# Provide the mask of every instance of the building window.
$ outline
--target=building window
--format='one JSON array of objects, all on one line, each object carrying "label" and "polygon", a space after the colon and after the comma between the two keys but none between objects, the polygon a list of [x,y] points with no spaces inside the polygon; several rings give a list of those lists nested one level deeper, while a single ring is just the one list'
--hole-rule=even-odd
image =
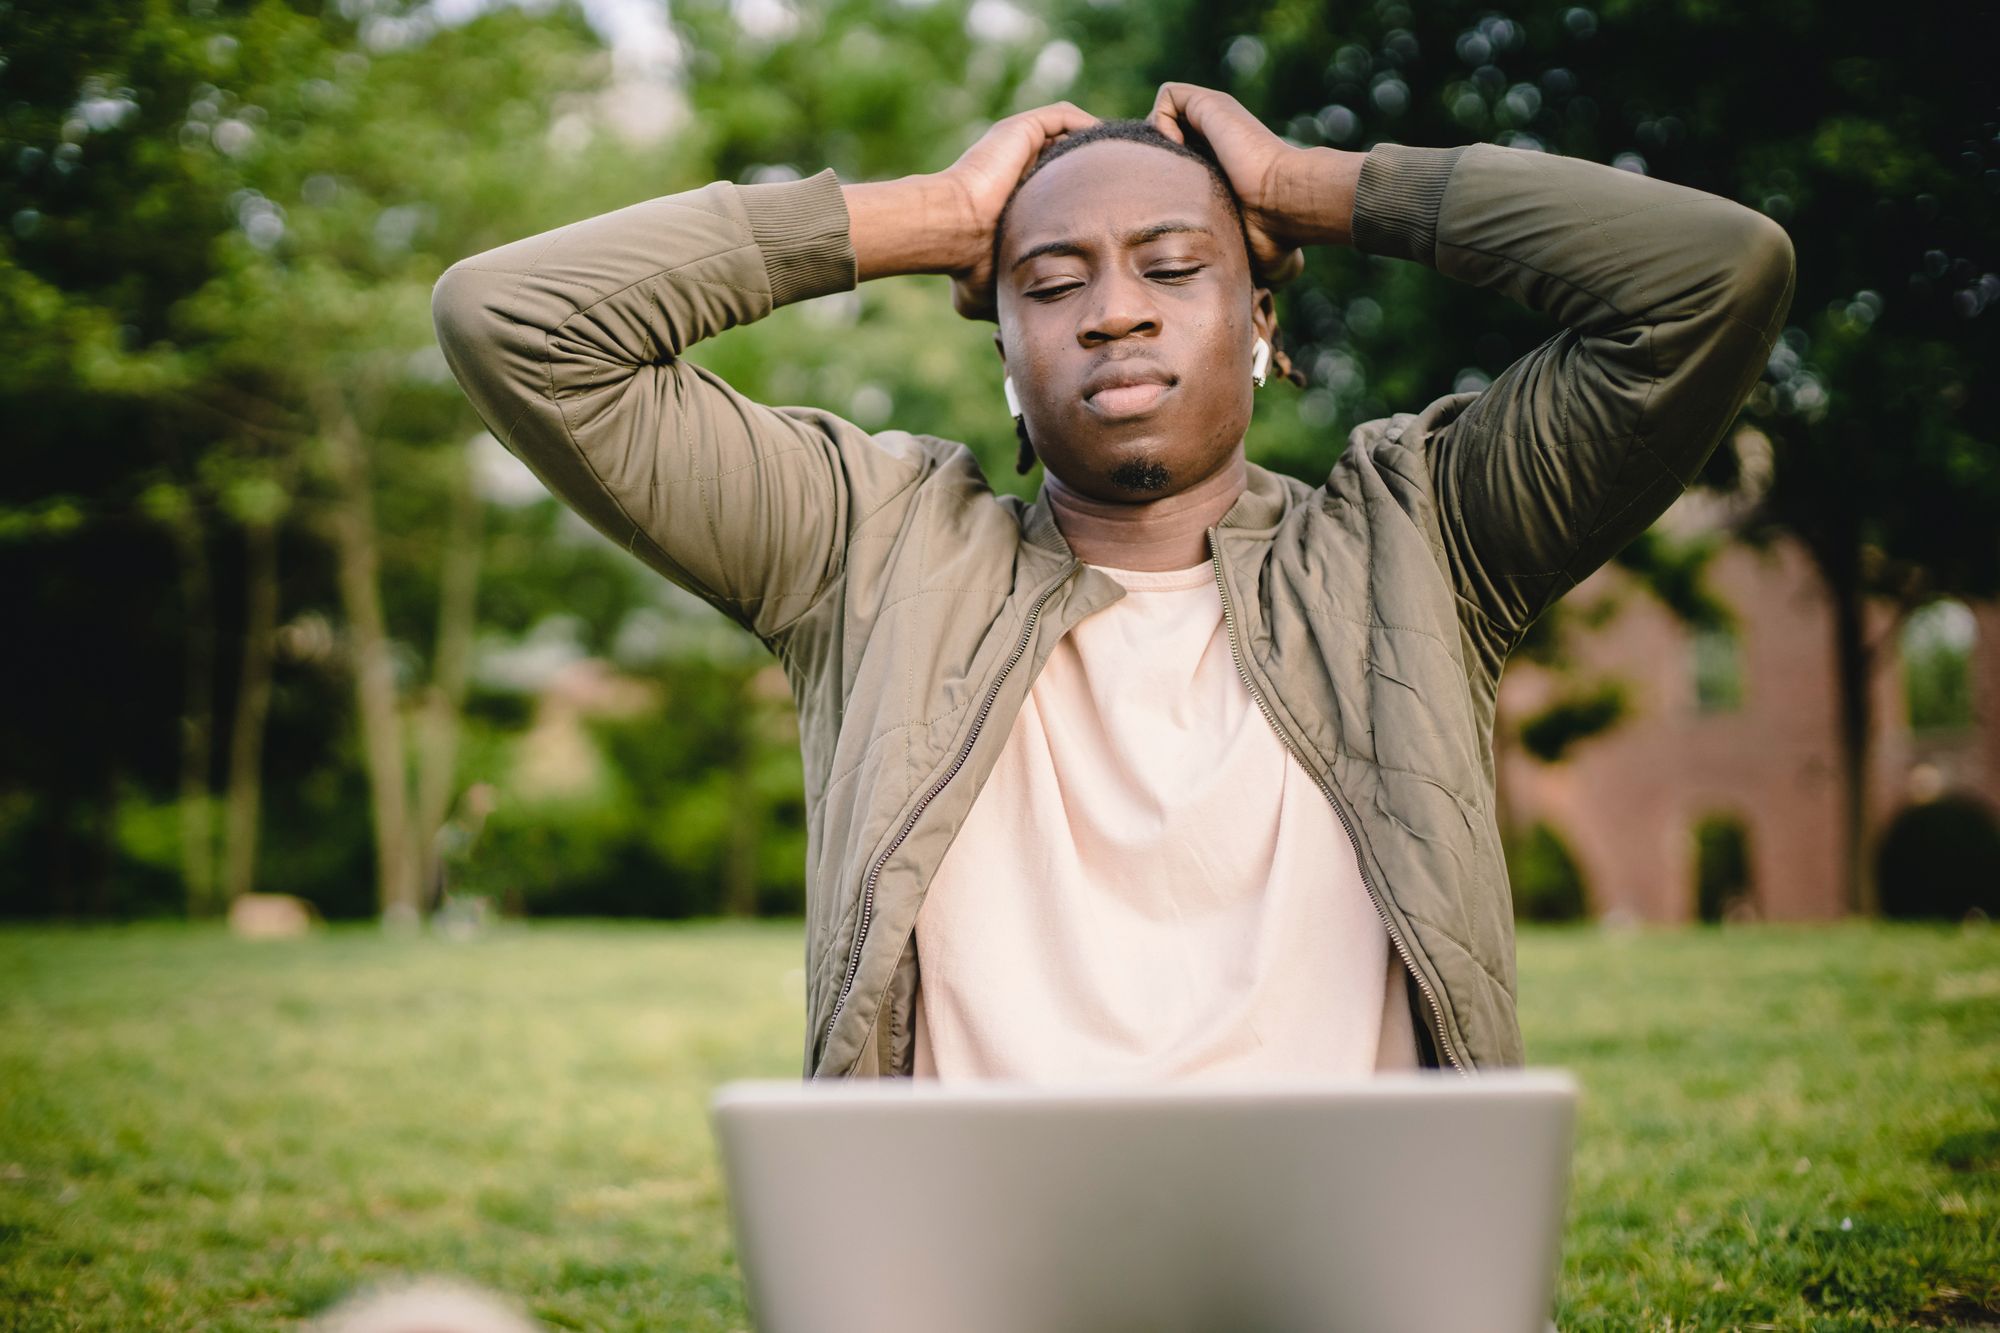
[{"label": "building window", "polygon": [[1958,731],[1973,726],[1972,664],[1977,635],[1974,614],[1964,602],[1942,598],[1926,605],[1908,617],[1900,637],[1906,709],[1910,727],[1917,731]]},{"label": "building window", "polygon": [[1696,916],[1704,922],[1717,922],[1744,913],[1752,903],[1748,834],[1744,821],[1730,813],[1715,813],[1702,818],[1695,826],[1696,858]]},{"label": "building window", "polygon": [[1734,630],[1725,625],[1695,629],[1692,635],[1692,657],[1695,699],[1698,711],[1706,713],[1739,709],[1742,701],[1742,672],[1740,642]]}]

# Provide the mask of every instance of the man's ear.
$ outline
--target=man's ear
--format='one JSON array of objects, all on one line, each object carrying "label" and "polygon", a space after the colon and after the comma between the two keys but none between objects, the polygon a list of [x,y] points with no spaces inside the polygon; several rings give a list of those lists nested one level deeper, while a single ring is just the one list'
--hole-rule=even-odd
[{"label": "man's ear", "polygon": [[1252,319],[1254,332],[1268,341],[1272,341],[1277,322],[1273,297],[1269,287],[1258,286],[1253,288],[1253,300]]},{"label": "man's ear", "polygon": [[1003,337],[1000,331],[996,329],[993,335],[993,342],[997,352],[1004,365],[1005,361],[1005,354]]}]

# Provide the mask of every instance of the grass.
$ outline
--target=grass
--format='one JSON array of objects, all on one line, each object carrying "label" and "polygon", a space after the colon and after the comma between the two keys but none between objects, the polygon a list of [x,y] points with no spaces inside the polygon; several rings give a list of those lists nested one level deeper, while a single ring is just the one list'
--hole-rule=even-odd
[{"label": "grass", "polygon": [[[467,946],[340,926],[304,941],[251,945],[196,927],[156,926],[0,931],[0,1326],[14,1330],[251,1330],[289,1327],[365,1283],[400,1274],[447,1271],[520,1295],[550,1328],[727,1331],[747,1326],[705,1114],[706,1093],[725,1078],[796,1075],[802,1036],[801,946],[796,924],[571,925],[513,925]],[[1522,1013],[1531,1062],[1571,1067],[1585,1086],[1557,1318],[1564,1330],[1867,1330],[2000,1325],[2000,930],[1853,925],[1624,933],[1543,928],[1522,936]]]}]

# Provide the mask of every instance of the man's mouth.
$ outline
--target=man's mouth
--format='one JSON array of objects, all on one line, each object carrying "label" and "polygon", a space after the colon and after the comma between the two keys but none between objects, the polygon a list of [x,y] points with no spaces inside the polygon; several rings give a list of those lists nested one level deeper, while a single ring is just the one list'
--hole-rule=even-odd
[{"label": "man's mouth", "polygon": [[1106,387],[1086,397],[1085,402],[1097,415],[1107,417],[1124,417],[1142,414],[1156,406],[1176,386],[1155,382],[1144,382]]}]

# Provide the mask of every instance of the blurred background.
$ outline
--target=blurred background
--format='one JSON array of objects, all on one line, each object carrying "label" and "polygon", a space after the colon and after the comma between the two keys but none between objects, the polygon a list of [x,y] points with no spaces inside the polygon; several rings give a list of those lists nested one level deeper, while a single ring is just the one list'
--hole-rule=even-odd
[{"label": "blurred background", "polygon": [[[1783,223],[1798,253],[1796,301],[1763,377],[1699,481],[1663,520],[1543,618],[1508,670],[1496,740],[1515,901],[1523,930],[1522,995],[1532,1054],[1600,1077],[1563,1297],[1573,1322],[1611,1327],[1915,1327],[1996,1314],[2000,952],[1977,925],[2000,909],[2000,150],[1991,18],[1950,5],[1616,0],[1605,4],[1133,0],[69,1],[0,7],[0,620],[11,646],[0,750],[0,1033],[12,1107],[0,1128],[0,1280],[47,1312],[89,1296],[108,1326],[256,1327],[317,1308],[374,1265],[434,1263],[539,1292],[539,1315],[569,1327],[734,1327],[742,1318],[699,1122],[700,1090],[728,1072],[794,1072],[805,807],[786,678],[753,639],[586,528],[487,435],[447,372],[429,321],[430,287],[450,262],[501,243],[709,180],[872,179],[943,169],[997,116],[1063,98],[1099,115],[1143,116],[1166,78],[1226,89],[1297,145],[1493,143],[1590,159],[1728,196]],[[1408,263],[1325,248],[1277,299],[1283,336],[1311,383],[1260,392],[1249,456],[1317,485],[1354,425],[1482,385],[1555,331],[1542,317]],[[966,441],[999,491],[1027,496],[986,326],[956,318],[942,277],[885,281],[783,310],[690,354],[752,396]],[[241,1209],[290,1153],[303,1154],[292,1229]],[[486,941],[482,961],[339,925],[376,920]],[[520,924],[527,917],[777,919],[663,931]],[[165,1219],[210,1207],[209,1272]],[[217,922],[244,934],[310,935],[316,950],[248,953]],[[542,1164],[527,1181],[480,1174],[531,1150]],[[95,1215],[74,1212],[93,1179],[121,1181]],[[694,1255],[668,1284],[637,1252]],[[644,1132],[656,1112],[677,1126],[670,1150]],[[290,1233],[318,1266],[267,1250]],[[1603,930],[1707,922],[1718,931]]]},{"label": "blurred background", "polygon": [[[1509,674],[1502,782],[1523,912],[1658,920],[1994,911],[2000,834],[2000,458],[1991,370],[2000,354],[2000,153],[1986,46],[1932,41],[1904,8],[1873,6],[1427,6],[1152,8],[1143,24],[1122,4],[711,2],[221,4],[15,6],[7,17],[1,392],[9,446],[0,485],[0,582],[16,649],[0,751],[0,912],[24,917],[214,916],[251,890],[297,895],[330,919],[422,910],[443,881],[518,914],[791,914],[801,908],[804,803],[788,688],[755,640],[589,532],[486,434],[446,371],[428,320],[429,286],[454,259],[578,218],[708,181],[787,179],[831,165],[848,181],[942,169],[998,115],[1064,97],[1102,115],[1144,115],[1163,76],[1226,88],[1299,145],[1489,142],[1604,161],[1738,199],[1787,226],[1801,275],[1789,325],[1742,417],[1682,505],[1541,623]],[[1312,384],[1259,395],[1251,457],[1317,484],[1354,424],[1483,384],[1551,333],[1541,317],[1402,262],[1326,249],[1280,298],[1281,327]],[[880,283],[787,310],[692,353],[752,396],[965,440],[1001,490],[1026,496],[985,327],[957,319],[938,278]]]}]

